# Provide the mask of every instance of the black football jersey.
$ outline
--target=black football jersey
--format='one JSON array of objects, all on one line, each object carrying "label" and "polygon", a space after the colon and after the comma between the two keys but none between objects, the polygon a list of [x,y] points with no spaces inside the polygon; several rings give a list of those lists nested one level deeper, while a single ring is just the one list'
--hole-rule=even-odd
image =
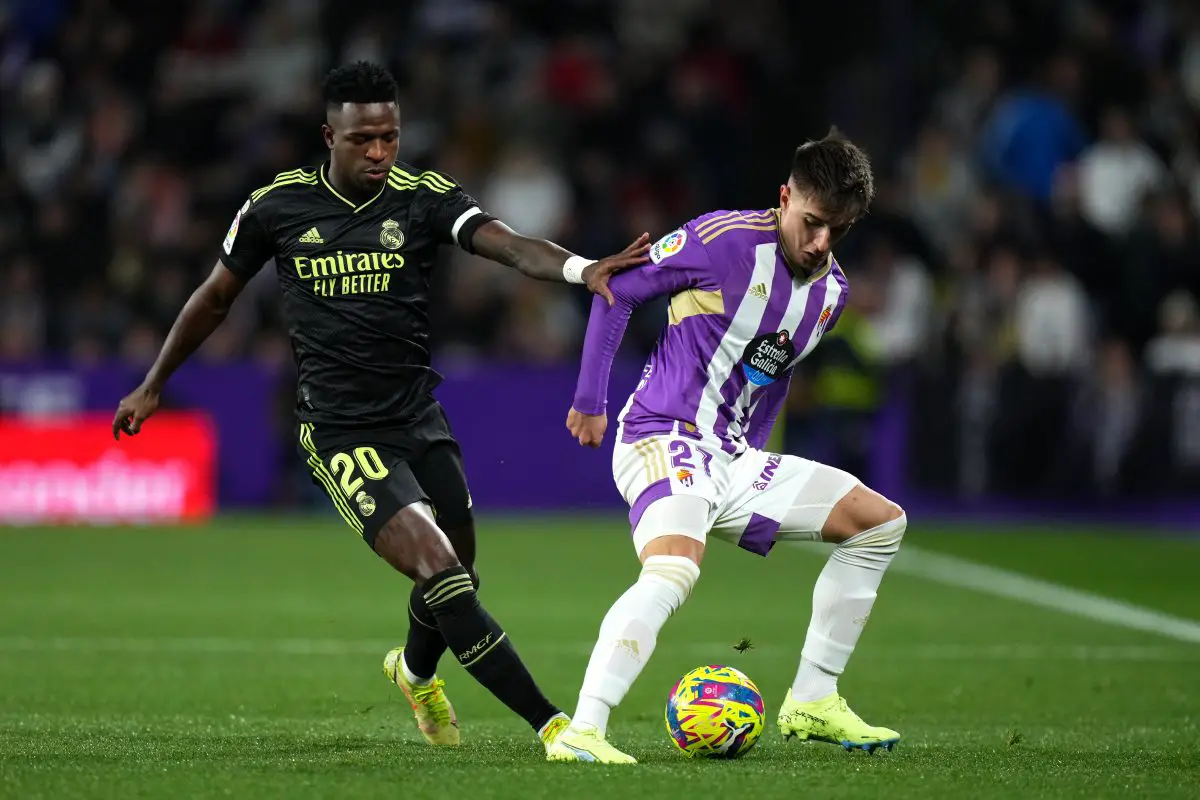
[{"label": "black football jersey", "polygon": [[234,274],[248,280],[273,258],[282,292],[283,313],[298,370],[297,417],[303,422],[355,427],[402,427],[431,402],[431,393],[442,378],[430,366],[429,290],[438,244],[456,244],[470,251],[473,231],[492,218],[448,176],[396,163],[378,195],[358,205],[335,191],[327,177],[328,164],[279,174],[271,184],[255,191],[237,213],[223,243],[220,262]]}]

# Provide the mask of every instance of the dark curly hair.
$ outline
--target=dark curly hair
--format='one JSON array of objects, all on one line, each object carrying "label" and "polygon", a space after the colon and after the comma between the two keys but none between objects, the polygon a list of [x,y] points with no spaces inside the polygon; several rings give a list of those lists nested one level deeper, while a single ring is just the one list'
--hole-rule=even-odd
[{"label": "dark curly hair", "polygon": [[386,69],[374,63],[363,61],[359,61],[335,68],[328,73],[323,82],[323,92],[327,111],[339,108],[345,103],[363,104],[397,102],[398,89],[395,79]]},{"label": "dark curly hair", "polygon": [[790,177],[798,190],[812,196],[828,215],[853,222],[867,213],[875,195],[874,179],[868,155],[846,138],[834,125],[823,139],[805,142],[796,149],[792,162]]}]

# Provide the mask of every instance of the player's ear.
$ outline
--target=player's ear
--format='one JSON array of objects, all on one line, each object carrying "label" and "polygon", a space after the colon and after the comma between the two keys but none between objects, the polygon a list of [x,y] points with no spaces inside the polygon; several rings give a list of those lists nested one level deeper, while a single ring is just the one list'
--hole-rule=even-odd
[{"label": "player's ear", "polygon": [[332,150],[334,146],[334,131],[327,123],[322,125],[322,132],[324,140],[328,149]]},{"label": "player's ear", "polygon": [[788,204],[790,197],[790,185],[786,183],[780,186],[780,211],[785,210]]}]

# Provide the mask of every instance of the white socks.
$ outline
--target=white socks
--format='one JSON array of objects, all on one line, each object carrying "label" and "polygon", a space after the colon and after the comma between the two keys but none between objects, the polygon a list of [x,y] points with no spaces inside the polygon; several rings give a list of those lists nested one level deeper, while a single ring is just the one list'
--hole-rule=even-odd
[{"label": "white socks", "polygon": [[658,633],[669,618],[688,597],[699,576],[699,567],[688,558],[680,556],[651,556],[646,560],[638,579],[612,606],[604,619],[584,677],[577,708],[571,727],[576,730],[595,729],[604,736],[611,709],[620,703],[652,654]]},{"label": "white socks", "polygon": [[409,668],[402,653],[400,661],[400,665],[404,676],[410,683],[416,686],[425,686],[433,682],[433,677],[421,677],[414,674]]},{"label": "white socks", "polygon": [[833,552],[814,587],[812,616],[799,667],[792,689],[793,698],[803,703],[828,697],[837,690],[837,678],[842,673],[867,621],[885,571],[898,550],[907,525],[906,515],[861,533],[841,543]]},{"label": "white socks", "polygon": [[[814,587],[812,617],[791,696],[803,702],[821,699],[837,691],[837,681],[854,649],[871,610],[884,573],[897,551],[907,526],[907,517],[903,516],[852,537],[836,547]],[[586,671],[571,729],[578,730],[594,729],[604,736],[611,710],[621,702],[651,656],[661,627],[689,596],[700,574],[697,564],[681,556],[653,556],[647,559],[637,581],[611,607],[604,619]]]}]

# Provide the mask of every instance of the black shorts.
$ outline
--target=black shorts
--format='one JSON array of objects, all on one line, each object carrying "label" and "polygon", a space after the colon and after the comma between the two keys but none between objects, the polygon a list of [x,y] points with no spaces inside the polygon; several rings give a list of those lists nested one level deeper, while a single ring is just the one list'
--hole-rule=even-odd
[{"label": "black shorts", "polygon": [[379,529],[401,509],[418,502],[429,503],[441,528],[450,529],[470,523],[472,519],[471,504],[459,445],[453,437],[441,405],[433,403],[412,423],[402,428],[386,429],[352,429],[301,422],[299,429],[301,452],[307,459],[314,483],[326,491],[340,515],[372,548]]}]

